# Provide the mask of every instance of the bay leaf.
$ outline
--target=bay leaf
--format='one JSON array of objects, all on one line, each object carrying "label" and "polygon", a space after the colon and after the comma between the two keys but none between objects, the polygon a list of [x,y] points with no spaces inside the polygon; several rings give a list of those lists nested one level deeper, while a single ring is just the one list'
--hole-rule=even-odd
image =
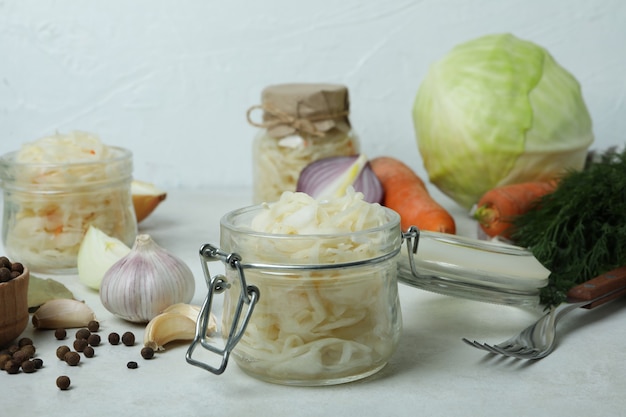
[{"label": "bay leaf", "polygon": [[74,297],[73,293],[61,283],[53,279],[48,278],[46,279],[37,277],[31,274],[29,279],[28,298],[28,302],[29,310],[34,310],[47,301],[54,299],[63,299],[61,298],[73,299]]}]

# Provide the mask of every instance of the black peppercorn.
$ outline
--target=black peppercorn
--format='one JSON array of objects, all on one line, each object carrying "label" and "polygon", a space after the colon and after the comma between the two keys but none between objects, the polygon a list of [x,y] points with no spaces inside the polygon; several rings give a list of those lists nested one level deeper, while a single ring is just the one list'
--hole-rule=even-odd
[{"label": "black peppercorn", "polygon": [[135,342],[135,335],[131,332],[125,332],[122,336],[122,343],[127,346],[133,346]]},{"label": "black peppercorn", "polygon": [[65,356],[66,353],[70,352],[71,348],[70,350],[69,346],[64,345],[57,347],[56,353],[57,357],[61,360],[64,360]]},{"label": "black peppercorn", "polygon": [[87,329],[92,332],[97,332],[99,329],[99,322],[95,320],[93,320],[89,322],[87,326]]},{"label": "black peppercorn", "polygon": [[43,360],[40,358],[35,358],[32,360],[36,369],[41,369],[43,366]]},{"label": "black peppercorn", "polygon": [[59,389],[63,390],[67,390],[69,387],[71,382],[69,377],[67,376],[59,376],[56,380],[56,384]]},{"label": "black peppercorn", "polygon": [[67,334],[66,330],[62,328],[60,328],[55,330],[55,338],[58,340],[62,340],[66,338]]},{"label": "black peppercorn", "polygon": [[120,337],[118,333],[113,332],[108,335],[108,340],[110,344],[115,345],[119,344],[120,341]]},{"label": "black peppercorn", "polygon": [[135,369],[139,367],[138,366],[137,362],[133,361],[129,361],[127,364],[127,368],[131,369]]},{"label": "black peppercorn", "polygon": [[141,351],[141,356],[145,359],[152,359],[154,356],[154,349],[146,346],[147,347],[142,348]]}]

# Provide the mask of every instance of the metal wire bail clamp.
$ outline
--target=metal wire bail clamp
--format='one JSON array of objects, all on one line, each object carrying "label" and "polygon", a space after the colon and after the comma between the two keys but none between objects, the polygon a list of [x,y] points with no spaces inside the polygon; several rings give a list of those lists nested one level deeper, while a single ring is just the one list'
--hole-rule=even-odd
[{"label": "metal wire bail clamp", "polygon": [[[208,292],[199,314],[196,326],[195,336],[186,353],[186,360],[189,364],[200,367],[217,375],[222,374],[226,368],[231,351],[239,341],[244,333],[255,306],[260,296],[260,290],[254,286],[247,286],[245,278],[244,269],[239,255],[235,253],[226,253],[209,244],[201,246],[200,253],[203,270],[207,284]],[[242,290],[239,295],[233,321],[224,348],[219,348],[211,344],[207,336],[207,332],[214,294],[219,294],[231,287],[225,276],[220,274],[211,276],[207,263],[216,260],[222,261],[226,267],[237,270]],[[198,345],[216,354],[221,356],[221,364],[217,367],[193,358],[193,353]],[[242,320],[240,320],[245,305],[249,306]]]}]

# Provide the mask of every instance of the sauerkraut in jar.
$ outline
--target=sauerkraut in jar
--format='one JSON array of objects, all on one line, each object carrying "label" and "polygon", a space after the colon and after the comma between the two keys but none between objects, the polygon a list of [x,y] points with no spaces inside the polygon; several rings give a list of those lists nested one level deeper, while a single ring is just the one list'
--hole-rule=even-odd
[{"label": "sauerkraut in jar", "polygon": [[[278,200],[284,191],[295,191],[300,173],[311,162],[328,157],[357,155],[360,150],[359,139],[351,127],[349,120],[349,103],[348,90],[345,86],[330,84],[281,84],[266,87],[262,93],[262,104],[251,108],[248,112],[248,123],[261,128],[253,143],[253,203],[271,202]],[[263,121],[259,123],[252,121],[251,112],[256,109],[263,110]]]},{"label": "sauerkraut in jar", "polygon": [[[241,209],[224,216],[221,223],[221,250],[239,253],[244,263],[266,265],[246,270],[245,275],[248,284],[258,287],[260,296],[243,336],[231,354],[239,367],[252,376],[271,382],[294,385],[327,385],[353,381],[373,374],[383,367],[396,349],[401,331],[401,317],[397,288],[397,257],[402,239],[398,214],[379,205],[365,202],[362,194],[350,190],[344,197],[326,201],[316,201],[304,193],[285,192],[277,202]],[[236,270],[227,268],[226,277],[231,286],[225,295],[222,328],[226,338],[231,327],[241,289]]]},{"label": "sauerkraut in jar", "polygon": [[132,177],[132,153],[126,149],[104,145],[96,135],[77,131],[66,134],[57,134],[24,144],[20,150],[3,155],[0,159],[0,177],[4,191],[3,244],[8,255],[23,262],[34,272],[64,273],[75,271],[78,250],[83,237],[89,226],[93,225],[108,235],[119,239],[131,246],[137,231],[137,226],[130,188]]}]

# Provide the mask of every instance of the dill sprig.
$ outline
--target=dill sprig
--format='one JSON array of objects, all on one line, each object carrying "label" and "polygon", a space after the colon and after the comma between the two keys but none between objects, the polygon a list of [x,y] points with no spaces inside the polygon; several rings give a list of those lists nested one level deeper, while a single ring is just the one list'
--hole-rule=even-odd
[{"label": "dill sprig", "polygon": [[561,179],[558,187],[554,192],[539,199],[532,209],[513,220],[514,230],[512,237],[516,244],[529,248],[537,259],[551,272],[548,285],[541,291],[540,302],[547,307],[557,305],[566,300],[566,292],[576,285],[615,268],[626,264],[626,150],[618,153],[613,147],[600,155],[582,171],[569,172]]}]

